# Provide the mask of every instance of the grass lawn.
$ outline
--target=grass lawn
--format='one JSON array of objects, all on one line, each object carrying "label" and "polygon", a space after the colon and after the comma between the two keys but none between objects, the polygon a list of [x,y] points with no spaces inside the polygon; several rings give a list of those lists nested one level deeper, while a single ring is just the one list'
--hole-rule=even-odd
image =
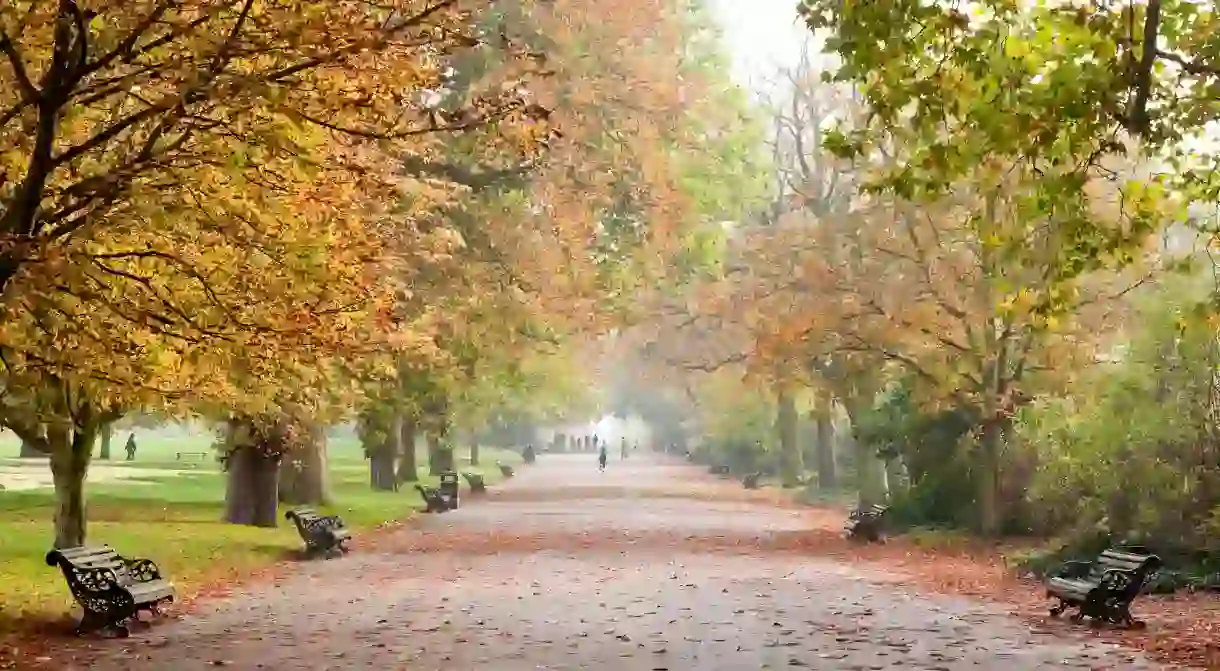
[{"label": "grass lawn", "polygon": [[[156,435],[137,436],[138,450],[135,462],[122,462],[124,435],[116,436],[112,462],[94,462],[132,470],[131,479],[86,483],[89,544],[108,544],[124,555],[152,558],[185,596],[204,584],[257,569],[291,556],[303,546],[293,526],[282,520],[279,529],[267,529],[221,524],[225,477],[214,460],[176,461],[177,452],[210,452],[211,435],[196,432],[192,438],[174,435],[159,441]],[[60,617],[74,606],[59,570],[45,565],[44,557],[51,544],[54,504],[51,489],[0,491],[0,630],[20,620],[35,622]],[[369,488],[368,466],[357,441],[352,436],[335,436],[328,447],[333,504],[325,511],[338,514],[357,531],[408,517],[424,504],[410,485],[397,492],[375,492]],[[495,462],[520,463],[517,453],[484,447],[480,455],[482,468],[466,465],[464,451],[458,451],[459,470],[482,472],[490,485],[502,479]],[[17,455],[16,441],[0,441],[0,455]],[[32,463],[0,458],[0,469],[15,463]],[[420,473],[427,473],[427,463],[421,450]],[[165,468],[187,472],[166,475]]]}]

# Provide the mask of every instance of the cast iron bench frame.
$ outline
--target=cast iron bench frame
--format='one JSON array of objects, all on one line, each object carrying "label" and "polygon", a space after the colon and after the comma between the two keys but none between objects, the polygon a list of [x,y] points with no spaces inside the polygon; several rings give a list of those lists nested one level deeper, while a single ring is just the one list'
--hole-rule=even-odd
[{"label": "cast iron bench frame", "polygon": [[882,528],[885,515],[890,508],[885,505],[875,504],[863,509],[859,508],[853,510],[849,515],[844,528],[848,538],[854,540],[861,540],[865,542],[880,542],[883,538]]},{"label": "cast iron bench frame", "polygon": [[312,508],[303,507],[290,510],[285,513],[285,518],[294,523],[301,538],[305,542],[307,556],[345,554],[349,551],[345,544],[351,539],[351,532],[341,518],[335,515],[321,515]]},{"label": "cast iron bench frame", "polygon": [[83,609],[83,616],[76,629],[77,636],[108,628],[125,639],[130,633],[127,623],[146,610],[158,615],[160,605],[174,601],[175,591],[173,583],[163,577],[157,565],[149,559],[126,559],[108,546],[80,546],[51,550],[45,557],[47,566],[59,566],[75,600]]},{"label": "cast iron bench frame", "polygon": [[762,476],[762,472],[756,472],[745,475],[742,479],[743,487],[748,490],[757,490],[760,486],[760,480]]},{"label": "cast iron bench frame", "polygon": [[504,478],[510,478],[514,477],[515,473],[514,468],[510,465],[503,464],[502,462],[497,462],[497,465],[501,473]]},{"label": "cast iron bench frame", "polygon": [[420,494],[426,506],[422,512],[429,513],[443,513],[456,508],[456,500],[451,507],[451,499],[443,493],[439,487],[432,487],[417,483],[415,487]]},{"label": "cast iron bench frame", "polygon": [[1133,618],[1129,608],[1161,566],[1161,560],[1157,555],[1128,548],[1104,550],[1094,561],[1067,561],[1047,576],[1047,597],[1059,601],[1050,608],[1051,617],[1057,617],[1072,607],[1078,611],[1071,616],[1072,622],[1081,623],[1086,618],[1092,618],[1092,625],[1096,627],[1109,623],[1129,628],[1142,628],[1144,623]]},{"label": "cast iron bench frame", "polygon": [[485,494],[487,491],[486,483],[483,475],[479,473],[463,472],[462,475],[469,487],[472,494],[476,495]]}]

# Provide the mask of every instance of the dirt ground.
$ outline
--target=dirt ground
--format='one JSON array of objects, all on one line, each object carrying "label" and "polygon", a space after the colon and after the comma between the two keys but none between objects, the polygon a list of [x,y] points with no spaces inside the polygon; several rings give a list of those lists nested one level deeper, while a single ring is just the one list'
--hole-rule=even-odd
[{"label": "dirt ground", "polygon": [[465,501],[462,508],[376,538],[342,559],[311,562],[278,581],[251,586],[239,595],[200,604],[188,616],[136,630],[131,639],[96,642],[80,662],[56,667],[116,671],[230,669],[318,670],[359,668],[427,670],[612,669],[694,671],[798,668],[846,670],[1089,669],[1109,671],[1162,668],[1138,653],[1091,636],[1046,632],[994,605],[965,598],[919,594],[891,568],[782,551],[783,539],[822,522],[800,510],[753,502],[712,500],[690,490],[691,470],[638,456],[598,473],[592,456],[545,455],[482,502]]}]

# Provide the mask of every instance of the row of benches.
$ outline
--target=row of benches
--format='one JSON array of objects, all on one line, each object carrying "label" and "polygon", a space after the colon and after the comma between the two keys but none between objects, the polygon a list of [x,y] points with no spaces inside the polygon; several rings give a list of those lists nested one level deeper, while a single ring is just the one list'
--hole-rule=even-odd
[{"label": "row of benches", "polygon": [[[129,622],[138,621],[143,612],[157,613],[162,606],[175,600],[175,588],[151,559],[127,559],[108,546],[78,547],[53,550],[44,557],[48,565],[59,567],[74,598],[84,612],[76,631],[79,636],[96,631],[108,631],[120,637],[129,636]],[[307,557],[345,555],[352,532],[338,515],[322,515],[310,507],[302,507],[286,511],[285,518],[293,523],[304,543]],[[434,488],[417,485],[427,506],[426,512],[441,512],[458,508],[457,473],[441,474],[440,487]],[[475,473],[462,473],[474,495],[487,492],[484,476]],[[504,477],[512,477],[514,472],[511,466],[499,464]]]}]

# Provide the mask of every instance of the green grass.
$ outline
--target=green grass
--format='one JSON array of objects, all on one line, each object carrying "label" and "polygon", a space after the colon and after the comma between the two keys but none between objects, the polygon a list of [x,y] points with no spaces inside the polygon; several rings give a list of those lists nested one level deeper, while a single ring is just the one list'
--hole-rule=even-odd
[{"label": "green grass", "polygon": [[[86,484],[89,544],[108,544],[124,555],[152,558],[185,594],[208,581],[244,573],[293,556],[303,546],[294,528],[283,520],[276,530],[221,524],[225,477],[213,459],[195,463],[174,461],[176,451],[209,451],[211,436],[196,434],[193,440],[176,436],[166,441],[140,438],[136,462],[122,462],[124,435],[116,438],[113,465],[136,470],[175,468],[192,472],[173,476],[152,472],[137,483],[111,482]],[[16,620],[31,622],[59,617],[73,605],[59,571],[45,565],[44,557],[51,544],[54,500],[50,489],[0,492],[0,629]],[[410,517],[423,504],[414,488],[408,485],[398,492],[373,492],[368,485],[368,466],[354,438],[332,439],[329,451],[330,484],[334,502],[324,510],[341,515],[347,524],[358,531]],[[520,460],[516,453],[483,447],[480,468],[470,468],[459,451],[459,471],[483,472],[489,485],[501,480],[495,461],[517,464]],[[10,451],[0,444],[0,454],[17,454],[16,446]],[[428,472],[421,453],[420,474]]]}]

